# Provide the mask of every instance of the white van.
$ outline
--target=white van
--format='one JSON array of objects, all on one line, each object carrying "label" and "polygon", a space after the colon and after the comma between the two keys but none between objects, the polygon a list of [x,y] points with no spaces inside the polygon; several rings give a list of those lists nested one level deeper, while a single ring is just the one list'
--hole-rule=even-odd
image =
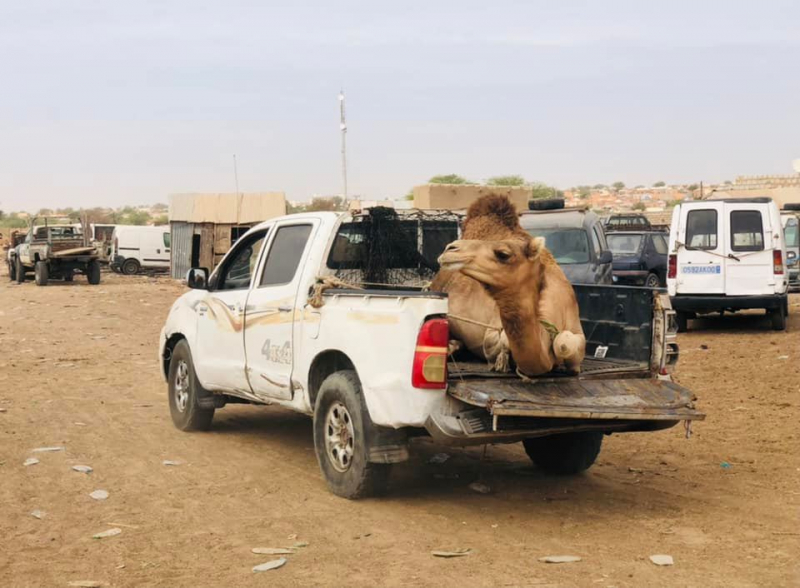
[{"label": "white van", "polygon": [[782,226],[778,208],[771,198],[759,198],[694,201],[682,203],[675,207],[672,218],[670,233],[667,286],[676,315],[679,331],[686,331],[688,319],[695,318],[698,313],[720,312],[759,308],[766,309],[775,330],[785,330],[788,311],[788,282],[784,262],[786,257]]},{"label": "white van", "polygon": [[112,270],[130,275],[138,273],[142,268],[155,269],[168,269],[170,265],[170,255],[171,235],[169,226],[140,226],[118,225],[114,229],[112,243],[112,249],[109,264]]}]

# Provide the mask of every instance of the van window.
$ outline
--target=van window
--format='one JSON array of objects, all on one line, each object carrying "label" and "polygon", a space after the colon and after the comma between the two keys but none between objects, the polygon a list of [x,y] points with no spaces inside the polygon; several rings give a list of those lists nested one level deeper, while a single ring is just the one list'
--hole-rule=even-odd
[{"label": "van window", "polygon": [[261,280],[261,286],[277,285],[290,283],[293,279],[304,251],[305,246],[312,229],[312,225],[292,225],[279,228],[268,253]]},{"label": "van window", "polygon": [[704,209],[702,210],[693,210],[689,211],[687,216],[686,241],[687,248],[698,249],[717,249],[717,210],[712,210]]},{"label": "van window", "polygon": [[163,241],[164,245],[167,249],[171,247],[171,233],[167,232],[163,232]]},{"label": "van window", "polygon": [[731,235],[731,249],[734,251],[760,251],[764,249],[763,238],[762,216],[760,212],[755,210],[744,210],[740,211],[732,211],[730,215]]}]

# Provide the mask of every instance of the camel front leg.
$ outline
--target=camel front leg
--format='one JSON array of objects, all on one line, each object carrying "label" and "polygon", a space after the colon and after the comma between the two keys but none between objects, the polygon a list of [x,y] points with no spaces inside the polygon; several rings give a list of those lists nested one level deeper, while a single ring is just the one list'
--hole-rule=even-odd
[{"label": "camel front leg", "polygon": [[508,339],[504,331],[487,330],[484,336],[484,353],[487,360],[493,364],[492,370],[498,372],[505,373],[510,371],[510,351]]},{"label": "camel front leg", "polygon": [[584,334],[576,334],[569,331],[562,331],[553,339],[553,352],[559,363],[563,363],[568,371],[576,375],[580,372],[581,364],[584,358],[586,341]]}]

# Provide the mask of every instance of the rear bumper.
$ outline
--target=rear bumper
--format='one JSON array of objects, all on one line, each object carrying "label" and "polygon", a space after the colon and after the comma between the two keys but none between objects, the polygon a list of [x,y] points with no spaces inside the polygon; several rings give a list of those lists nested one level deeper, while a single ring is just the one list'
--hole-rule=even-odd
[{"label": "rear bumper", "polygon": [[695,312],[714,311],[724,309],[742,310],[747,309],[778,309],[787,303],[787,294],[774,294],[772,295],[730,296],[700,295],[679,295],[671,297],[672,308],[677,311],[690,311]]}]

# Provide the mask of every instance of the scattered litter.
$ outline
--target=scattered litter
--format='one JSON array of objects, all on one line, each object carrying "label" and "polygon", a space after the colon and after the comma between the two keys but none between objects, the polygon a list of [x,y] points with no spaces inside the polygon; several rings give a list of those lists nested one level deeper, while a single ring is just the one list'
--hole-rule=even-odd
[{"label": "scattered litter", "polygon": [[493,524],[492,523],[491,528],[495,529],[499,527],[499,525],[497,524]]},{"label": "scattered litter", "polygon": [[23,466],[29,466],[34,465],[39,463],[39,460],[36,458],[32,458],[32,457],[27,459],[23,462]]},{"label": "scattered litter", "polygon": [[126,566],[126,564],[121,564],[117,566],[116,569],[124,569]]},{"label": "scattered litter", "polygon": [[435,557],[446,558],[450,558],[466,556],[472,552],[471,548],[462,548],[451,551],[432,551],[431,554]]},{"label": "scattered litter", "polygon": [[7,411],[7,409],[5,408],[0,408],[0,413],[6,413]]},{"label": "scattered litter", "polygon": [[96,581],[86,580],[81,580],[77,581],[70,581],[67,585],[71,587],[82,588],[99,588],[105,585],[104,583]]},{"label": "scattered litter", "polygon": [[134,407],[139,408],[150,408],[154,406],[151,404],[135,404]]},{"label": "scattered litter", "polygon": [[636,473],[644,473],[644,470],[643,470],[639,468],[629,467],[628,470],[629,472]]},{"label": "scattered litter", "polygon": [[709,349],[708,345],[704,344],[701,344],[700,347],[700,349],[704,350],[708,350]]},{"label": "scattered litter", "polygon": [[109,497],[109,493],[106,490],[100,489],[94,491],[89,494],[90,497],[96,500],[105,500]]},{"label": "scattered litter", "polygon": [[789,358],[789,356],[787,355],[783,355],[776,358],[779,360],[788,360]]},{"label": "scattered litter", "polygon": [[483,494],[488,494],[491,492],[491,488],[487,485],[481,482],[474,482],[469,484],[469,488],[474,491]]},{"label": "scattered litter", "polygon": [[77,426],[86,426],[86,423],[80,422],[74,422],[73,424]]},{"label": "scattered litter", "polygon": [[578,556],[566,555],[553,555],[539,558],[540,562],[557,564],[562,563],[571,563],[578,562],[582,560],[582,558]]},{"label": "scattered litter", "polygon": [[177,466],[181,464],[182,463],[178,461],[168,460],[163,460],[162,464],[165,466]]},{"label": "scattered litter", "polygon": [[292,533],[294,534],[290,534],[287,538],[291,540],[296,540],[298,536],[296,533]]},{"label": "scattered litter", "polygon": [[283,548],[257,547],[252,549],[252,553],[256,554],[267,555],[279,555],[294,554],[294,549]]},{"label": "scattered litter", "polygon": [[93,535],[93,539],[99,539],[111,537],[121,534],[122,530],[118,528],[113,528]]},{"label": "scattered litter", "polygon": [[112,522],[108,522],[105,524],[111,525],[115,527],[121,527],[125,528],[138,529],[139,527],[135,525],[124,524],[120,523]]},{"label": "scattered litter", "polygon": [[667,555],[652,555],[648,558],[656,565],[661,566],[670,566],[674,564],[673,556]]},{"label": "scattered litter", "polygon": [[724,461],[720,463],[720,466],[724,469],[730,469],[732,466],[733,465],[726,461]]},{"label": "scattered litter", "polygon": [[264,563],[256,566],[252,568],[253,572],[261,572],[276,569],[281,567],[287,563],[287,558],[279,558],[279,559]]},{"label": "scattered litter", "polygon": [[293,544],[292,548],[302,548],[306,547],[310,544],[309,543],[305,541],[298,541]]},{"label": "scattered litter", "polygon": [[431,457],[428,461],[428,463],[433,464],[442,464],[446,462],[450,457],[450,455],[446,453],[437,453]]},{"label": "scattered litter", "polygon": [[74,465],[76,466],[72,466],[72,469],[77,472],[89,474],[93,471],[93,468],[89,466],[85,465]]},{"label": "scattered litter", "polygon": [[42,519],[46,516],[46,512],[37,509],[33,511],[29,514],[34,517],[41,520]]},{"label": "scattered litter", "polygon": [[358,540],[363,538],[367,538],[371,536],[373,534],[369,533],[364,533],[366,534],[357,535],[353,537],[354,540]]},{"label": "scattered litter", "polygon": [[51,447],[41,447],[33,449],[32,452],[42,453],[43,452],[51,452],[62,451],[66,448],[63,446],[55,446]]}]

